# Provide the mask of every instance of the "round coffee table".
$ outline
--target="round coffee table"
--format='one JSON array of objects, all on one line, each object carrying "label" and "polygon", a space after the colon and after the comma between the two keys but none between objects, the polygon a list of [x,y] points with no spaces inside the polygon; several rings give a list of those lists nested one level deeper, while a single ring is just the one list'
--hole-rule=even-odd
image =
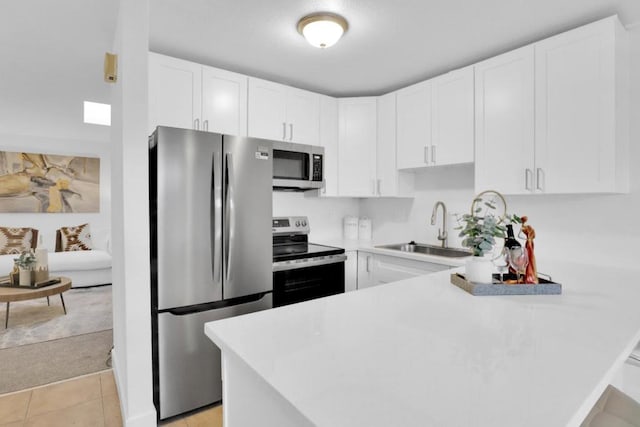
[{"label": "round coffee table", "polygon": [[5,330],[8,326],[9,312],[11,302],[15,302],[35,299],[45,297],[46,297],[49,302],[49,296],[59,294],[61,299],[63,310],[65,315],[67,314],[64,299],[62,294],[71,288],[72,284],[71,279],[64,277],[60,277],[61,281],[62,282],[40,288],[14,287],[16,288],[0,287],[0,303],[6,302]]}]

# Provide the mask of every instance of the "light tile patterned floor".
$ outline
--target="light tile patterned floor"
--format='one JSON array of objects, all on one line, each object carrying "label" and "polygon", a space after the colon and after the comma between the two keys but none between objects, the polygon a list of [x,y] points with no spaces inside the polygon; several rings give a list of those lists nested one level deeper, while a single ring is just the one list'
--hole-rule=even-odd
[{"label": "light tile patterned floor", "polygon": [[[122,426],[122,422],[119,401],[112,371],[110,370],[45,386],[0,396],[0,427],[65,427],[69,426],[96,427],[113,427]],[[205,409],[168,423],[162,423],[163,427],[222,427],[222,406]]]}]

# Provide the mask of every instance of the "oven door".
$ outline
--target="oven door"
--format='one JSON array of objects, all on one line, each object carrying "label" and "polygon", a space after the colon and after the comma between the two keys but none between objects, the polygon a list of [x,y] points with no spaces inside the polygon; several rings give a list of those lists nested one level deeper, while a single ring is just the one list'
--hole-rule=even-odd
[{"label": "oven door", "polygon": [[273,283],[273,303],[274,307],[282,306],[341,293],[345,291],[345,265],[346,255],[337,255],[330,258],[325,257],[317,259],[311,258],[303,261],[285,265],[274,264]]}]

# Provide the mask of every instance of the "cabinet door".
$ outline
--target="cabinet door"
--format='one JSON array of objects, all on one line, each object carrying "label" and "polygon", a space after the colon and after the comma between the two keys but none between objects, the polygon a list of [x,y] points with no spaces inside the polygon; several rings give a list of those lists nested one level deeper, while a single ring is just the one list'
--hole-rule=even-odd
[{"label": "cabinet door", "polygon": [[411,196],[413,188],[413,183],[414,173],[406,171],[398,171],[396,164],[396,92],[378,97],[377,138],[376,167],[377,177],[376,196],[387,197]]},{"label": "cabinet door", "polygon": [[373,273],[373,267],[374,255],[366,252],[357,251],[357,289],[363,289],[369,287],[374,286]]},{"label": "cabinet door", "polygon": [[424,167],[429,164],[428,149],[431,143],[431,84],[429,80],[397,91],[397,169]]},{"label": "cabinet door", "polygon": [[429,160],[431,165],[445,165],[465,163],[470,163],[474,161],[474,78],[473,67],[468,67],[463,69],[457,70],[436,78],[432,80],[432,137]]},{"label": "cabinet door", "polygon": [[360,98],[344,98],[339,100],[339,154],[338,158],[339,192],[340,196],[366,197],[375,195],[376,185],[376,133],[377,105],[375,97],[362,97]]},{"label": "cabinet door", "polygon": [[276,140],[284,140],[288,134],[286,119],[286,86],[259,79],[249,78],[248,91],[248,136]]},{"label": "cabinet door", "polygon": [[476,192],[492,189],[505,194],[524,194],[533,191],[534,157],[534,56],[533,46],[527,46],[480,63],[475,66],[475,115],[476,119],[475,140],[475,182]]},{"label": "cabinet door", "polygon": [[535,44],[536,68],[536,190],[548,193],[576,193],[606,191],[615,185],[615,45],[614,20],[608,19],[573,30]]},{"label": "cabinet door", "polygon": [[345,262],[345,292],[357,290],[357,277],[358,259],[356,251],[346,251],[347,260]]},{"label": "cabinet door", "polygon": [[149,53],[149,133],[153,132],[156,126],[166,126],[190,129],[202,129],[202,121],[200,117],[201,109],[201,91],[202,65],[154,53]]},{"label": "cabinet door", "polygon": [[375,255],[373,266],[374,285],[379,285],[406,279],[435,272],[450,269],[450,266],[427,262],[416,261],[402,258],[379,255]]},{"label": "cabinet door", "polygon": [[242,75],[210,67],[203,66],[202,71],[202,128],[207,131],[240,136],[246,136],[247,120],[247,77]]},{"label": "cabinet door", "polygon": [[396,92],[378,97],[377,136],[376,168],[377,174],[376,196],[394,196],[398,194],[396,159]]},{"label": "cabinet door", "polygon": [[286,108],[287,130],[286,141],[312,145],[318,145],[319,141],[319,95],[311,92],[292,88],[288,88],[286,102]]},{"label": "cabinet door", "polygon": [[320,140],[319,144],[325,149],[324,162],[324,170],[325,186],[321,191],[321,195],[326,196],[338,196],[338,99],[327,96],[320,96]]}]

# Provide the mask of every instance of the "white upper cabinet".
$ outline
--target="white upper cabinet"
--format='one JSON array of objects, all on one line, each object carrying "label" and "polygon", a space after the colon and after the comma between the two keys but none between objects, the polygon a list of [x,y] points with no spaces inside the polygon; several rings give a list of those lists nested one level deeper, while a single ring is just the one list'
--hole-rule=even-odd
[{"label": "white upper cabinet", "polygon": [[396,163],[398,169],[403,169],[424,167],[429,164],[429,148],[431,144],[431,105],[432,87],[430,81],[426,81],[396,91],[397,99],[397,154]]},{"label": "white upper cabinet", "polygon": [[239,74],[206,66],[202,66],[202,129],[206,131],[242,136],[246,136],[247,120],[247,77]]},{"label": "white upper cabinet", "polygon": [[627,44],[625,32],[617,18],[611,17],[539,42],[535,46],[536,104],[535,114],[536,120],[536,191],[547,193],[578,193],[628,191],[627,164],[628,125],[627,112],[628,77],[625,73],[628,67]]},{"label": "white upper cabinet", "polygon": [[533,46],[528,46],[490,59],[475,65],[475,113],[476,117],[475,184],[477,192],[491,189],[507,194],[527,194],[533,189],[534,156],[534,83],[533,67],[534,53]]},{"label": "white upper cabinet", "polygon": [[319,144],[319,95],[314,93],[255,78],[249,78],[248,109],[248,136],[291,142],[315,145]]},{"label": "white upper cabinet", "polygon": [[413,181],[414,175],[411,173],[399,171],[396,166],[396,93],[394,92],[378,97],[377,101],[378,105],[377,112],[377,139],[376,162],[376,195],[382,197],[410,196],[413,189]]},{"label": "white upper cabinet", "polygon": [[319,95],[315,93],[289,87],[287,90],[287,119],[289,126],[289,141],[313,145],[318,145],[319,141]]},{"label": "white upper cabinet", "polygon": [[573,30],[483,62],[476,65],[476,191],[492,189],[508,194],[543,193],[547,194],[621,192],[628,191],[628,58],[627,35],[615,16]]},{"label": "white upper cabinet", "polygon": [[156,126],[160,125],[181,128],[196,129],[200,121],[201,107],[201,75],[202,65],[153,53],[149,53],[149,133],[153,132]]},{"label": "white upper cabinet", "polygon": [[286,113],[286,88],[282,85],[267,81],[253,78],[249,78],[248,111],[248,135],[251,137],[256,137],[274,140],[288,140]]},{"label": "white upper cabinet", "polygon": [[338,100],[339,112],[338,169],[339,181],[339,196],[358,197],[365,197],[376,196],[377,190],[376,186],[377,102],[376,97],[360,97],[358,98],[343,98]]},{"label": "white upper cabinet", "polygon": [[474,80],[473,67],[467,67],[397,91],[397,169],[407,169],[474,162]]},{"label": "white upper cabinet", "polygon": [[332,97],[320,95],[320,138],[319,145],[323,147],[325,151],[324,158],[324,172],[325,186],[319,193],[324,196],[338,196],[338,100]]},{"label": "white upper cabinet", "polygon": [[474,161],[474,72],[473,67],[466,67],[435,78],[431,80],[432,88],[432,133],[429,154],[430,165],[447,165],[463,163],[470,163]]},{"label": "white upper cabinet", "polygon": [[149,53],[149,132],[159,125],[208,131],[242,136],[246,135],[247,111],[246,107],[247,87],[247,77],[242,75],[154,53]]}]

